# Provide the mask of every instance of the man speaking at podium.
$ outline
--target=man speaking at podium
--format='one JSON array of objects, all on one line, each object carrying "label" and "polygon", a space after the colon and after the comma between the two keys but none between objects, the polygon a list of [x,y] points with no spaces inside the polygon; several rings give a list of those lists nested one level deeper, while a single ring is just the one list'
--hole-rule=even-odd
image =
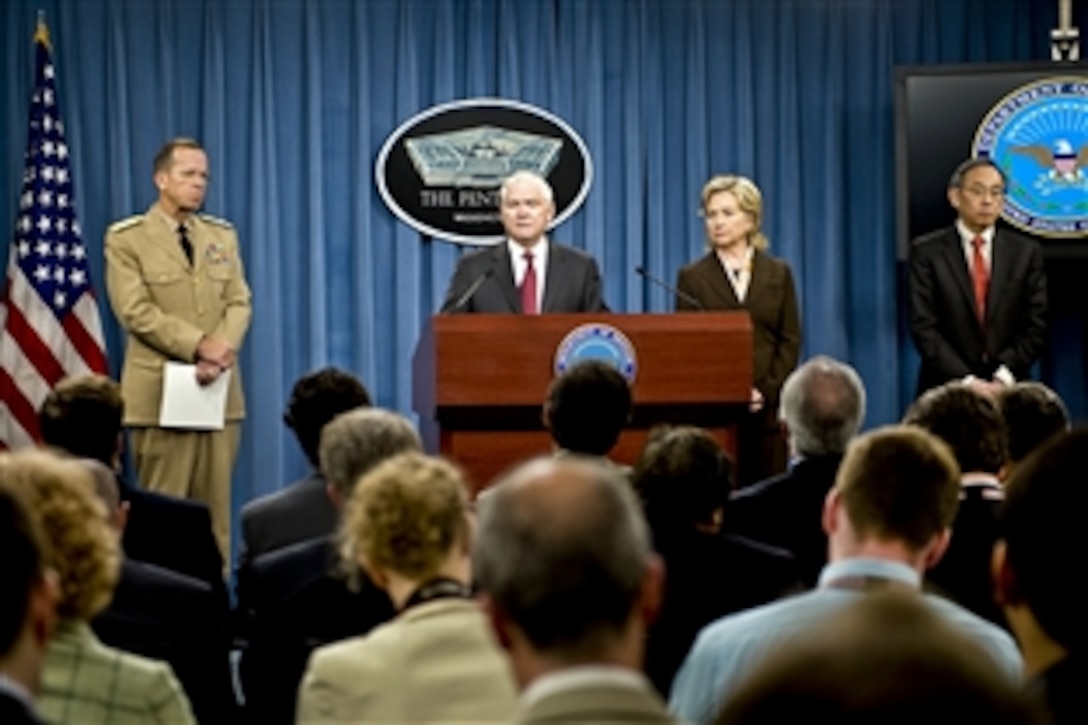
[{"label": "man speaking at podium", "polygon": [[501,244],[466,255],[459,261],[442,307],[444,313],[468,312],[537,314],[545,313],[608,312],[602,297],[599,271],[595,260],[584,252],[552,242],[544,235],[556,212],[552,188],[544,178],[528,171],[518,171],[506,178],[500,188],[500,212],[506,238]]}]

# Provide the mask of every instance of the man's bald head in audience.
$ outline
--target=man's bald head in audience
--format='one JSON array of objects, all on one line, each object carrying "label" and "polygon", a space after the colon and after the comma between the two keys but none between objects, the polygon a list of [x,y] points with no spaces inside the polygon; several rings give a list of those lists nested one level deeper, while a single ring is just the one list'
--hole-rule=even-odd
[{"label": "man's bald head in audience", "polygon": [[[480,498],[479,532],[473,554],[477,585],[487,597],[498,632],[516,657],[518,650],[557,666],[613,659],[621,664],[640,659],[643,626],[659,606],[662,566],[651,550],[648,530],[638,502],[629,484],[615,471],[591,461],[568,459],[538,459],[521,466]],[[522,682],[532,678],[519,671]]]}]

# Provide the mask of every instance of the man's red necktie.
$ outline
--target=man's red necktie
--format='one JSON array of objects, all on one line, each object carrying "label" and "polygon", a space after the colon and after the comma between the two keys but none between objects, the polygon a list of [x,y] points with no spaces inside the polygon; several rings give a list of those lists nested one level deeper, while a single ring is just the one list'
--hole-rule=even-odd
[{"label": "man's red necktie", "polygon": [[537,301],[537,276],[533,261],[533,253],[526,251],[523,256],[527,265],[524,277],[520,288],[521,306],[523,314],[538,314]]},{"label": "man's red necktie", "polygon": [[980,325],[985,325],[986,305],[990,276],[986,261],[982,253],[982,246],[986,243],[982,237],[977,237],[972,240],[973,253],[972,264],[972,277],[976,306],[976,312]]}]

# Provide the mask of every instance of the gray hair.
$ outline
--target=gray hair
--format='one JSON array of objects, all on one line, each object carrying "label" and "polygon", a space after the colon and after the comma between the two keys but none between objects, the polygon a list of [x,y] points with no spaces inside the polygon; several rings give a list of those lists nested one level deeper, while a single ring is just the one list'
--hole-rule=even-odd
[{"label": "gray hair", "polygon": [[327,481],[333,485],[344,500],[348,498],[359,479],[381,462],[400,453],[422,451],[422,443],[416,430],[406,418],[394,412],[378,408],[358,408],[338,415],[322,429],[319,453],[320,469]]},{"label": "gray hair", "polygon": [[503,180],[499,189],[499,194],[500,204],[505,201],[506,196],[508,192],[508,188],[519,182],[523,182],[530,183],[538,187],[549,204],[554,203],[554,192],[549,182],[543,177],[533,172],[525,170],[520,170],[514,172]]},{"label": "gray hair", "polygon": [[479,525],[473,553],[475,582],[520,629],[535,649],[572,661],[584,661],[603,651],[622,633],[639,598],[651,552],[650,535],[639,504],[629,483],[617,471],[586,458],[537,459],[519,467],[478,501]]},{"label": "gray hair", "polygon": [[864,419],[866,403],[866,392],[860,377],[852,367],[827,356],[817,356],[804,363],[787,378],[781,393],[779,416],[787,425],[794,453],[812,456],[844,453],[850,440],[858,433]]}]

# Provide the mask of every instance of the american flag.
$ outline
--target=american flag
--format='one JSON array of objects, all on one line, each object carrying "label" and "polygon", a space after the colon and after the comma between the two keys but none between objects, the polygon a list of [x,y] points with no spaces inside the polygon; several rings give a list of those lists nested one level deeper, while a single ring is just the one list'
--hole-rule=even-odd
[{"label": "american flag", "polygon": [[38,438],[37,411],[52,387],[64,377],[94,372],[105,373],[107,367],[101,322],[90,279],[87,254],[75,212],[68,151],[56,92],[55,73],[47,26],[40,18],[34,39],[36,50],[36,77],[29,117],[29,130],[24,173],[0,316],[0,449],[34,445]]}]

